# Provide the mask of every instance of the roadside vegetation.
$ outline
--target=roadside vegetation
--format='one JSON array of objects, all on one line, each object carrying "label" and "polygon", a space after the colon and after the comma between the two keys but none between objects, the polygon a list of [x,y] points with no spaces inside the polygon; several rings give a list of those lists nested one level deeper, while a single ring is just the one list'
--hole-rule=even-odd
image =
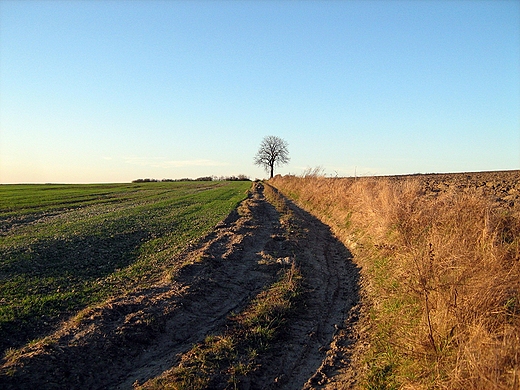
[{"label": "roadside vegetation", "polygon": [[51,332],[58,324],[83,308],[111,297],[128,293],[138,288],[144,288],[158,282],[180,265],[170,263],[175,255],[207,233],[245,198],[250,182],[212,182],[114,184],[100,185],[1,185],[0,191],[0,350],[8,353],[30,341]]},{"label": "roadside vegetation", "polygon": [[[451,189],[447,186],[441,191],[430,191],[420,176],[396,179],[383,177],[334,179],[322,177],[316,169],[301,177],[276,177],[268,182],[326,223],[353,253],[355,262],[360,266],[370,306],[369,318],[370,348],[365,358],[368,369],[363,382],[366,389],[424,388],[429,389],[519,389],[520,383],[520,203],[500,201],[477,188]],[[517,178],[506,184],[505,194],[510,197],[520,191]],[[483,183],[483,189],[492,190],[494,185]]]}]

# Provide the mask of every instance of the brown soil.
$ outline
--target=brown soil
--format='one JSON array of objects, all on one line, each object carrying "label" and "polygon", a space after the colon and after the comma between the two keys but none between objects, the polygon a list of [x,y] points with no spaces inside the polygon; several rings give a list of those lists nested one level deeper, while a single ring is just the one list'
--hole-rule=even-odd
[{"label": "brown soil", "polygon": [[520,203],[520,170],[513,170],[509,171],[496,171],[457,173],[435,174],[425,174],[394,176],[395,179],[414,177],[421,182],[425,195],[435,196],[437,194],[448,191],[457,191],[461,192],[476,191],[481,195],[491,199],[498,206],[503,206],[510,207]]},{"label": "brown soil", "polygon": [[274,281],[280,269],[286,266],[286,257],[294,258],[304,277],[304,290],[297,309],[287,322],[279,343],[259,357],[257,368],[240,384],[240,388],[257,389],[347,388],[355,384],[357,371],[362,365],[357,357],[363,345],[359,316],[363,317],[359,295],[359,273],[344,245],[333,236],[328,227],[292,203],[288,203],[293,215],[290,230],[286,228],[275,208],[265,199],[262,184],[255,184],[248,199],[199,244],[188,249],[178,257],[178,261],[185,264],[180,271],[155,287],[116,298],[98,307],[85,310],[48,337],[11,354],[3,360],[0,372],[0,389],[131,389],[133,384],[142,383],[161,374],[178,363],[180,355],[209,335],[224,330],[232,313],[238,313],[266,286]]}]

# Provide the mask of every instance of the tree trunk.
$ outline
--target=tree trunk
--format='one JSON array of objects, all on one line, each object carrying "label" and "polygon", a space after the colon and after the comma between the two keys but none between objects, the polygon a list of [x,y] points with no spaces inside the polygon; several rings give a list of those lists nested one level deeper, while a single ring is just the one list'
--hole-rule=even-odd
[{"label": "tree trunk", "polygon": [[270,178],[273,178],[274,170],[274,164],[272,164],[270,168]]}]

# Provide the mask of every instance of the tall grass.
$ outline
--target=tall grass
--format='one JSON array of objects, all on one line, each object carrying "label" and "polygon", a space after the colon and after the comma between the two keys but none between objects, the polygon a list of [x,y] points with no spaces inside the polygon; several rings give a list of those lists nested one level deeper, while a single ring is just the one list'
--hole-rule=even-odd
[{"label": "tall grass", "polygon": [[304,177],[277,177],[269,182],[332,227],[335,233],[354,253],[354,259],[361,267],[371,305],[370,318],[371,347],[365,359],[370,369],[364,381],[366,389],[411,388],[452,389],[520,389],[520,206],[499,207],[476,191],[447,191],[434,196],[425,193],[418,179],[368,178],[330,179],[311,174]]}]

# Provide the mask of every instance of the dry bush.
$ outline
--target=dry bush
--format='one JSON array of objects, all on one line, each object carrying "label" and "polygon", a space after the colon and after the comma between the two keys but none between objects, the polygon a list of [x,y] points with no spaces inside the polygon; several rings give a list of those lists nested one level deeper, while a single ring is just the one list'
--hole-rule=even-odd
[{"label": "dry bush", "polygon": [[497,207],[491,200],[472,190],[461,191],[449,190],[434,196],[425,193],[418,178],[364,178],[332,179],[320,177],[315,171],[303,177],[276,177],[270,183],[331,226],[337,235],[352,251],[368,283],[366,288],[372,302],[372,349],[366,361],[372,368],[366,380],[367,388],[519,389],[520,382],[520,206]]}]

